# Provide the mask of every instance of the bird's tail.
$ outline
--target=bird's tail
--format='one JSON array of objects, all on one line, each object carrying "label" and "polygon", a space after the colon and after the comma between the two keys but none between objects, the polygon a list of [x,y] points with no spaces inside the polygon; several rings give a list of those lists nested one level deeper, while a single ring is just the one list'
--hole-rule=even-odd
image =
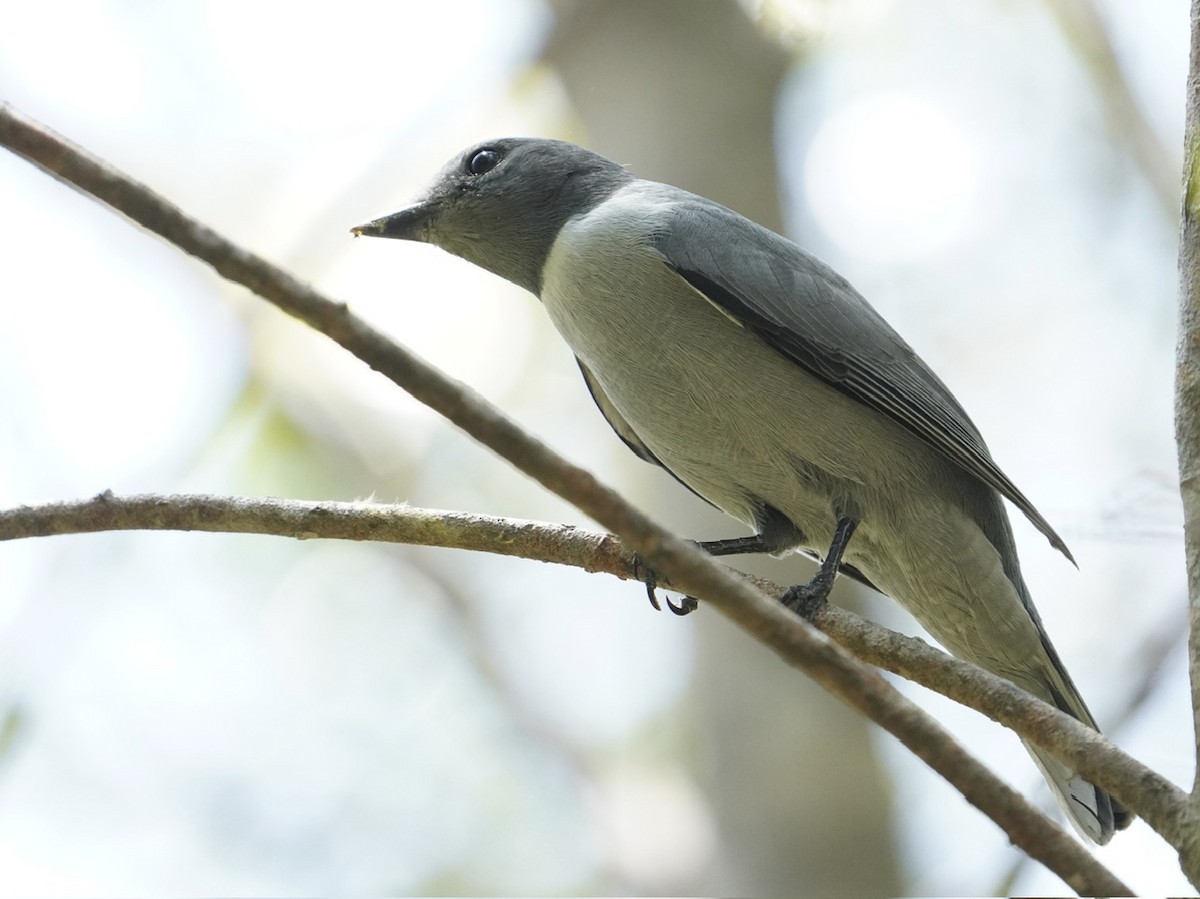
[{"label": "bird's tail", "polygon": [[1089,783],[1064,763],[1035,746],[1023,741],[1025,747],[1045,777],[1062,809],[1078,832],[1098,844],[1103,845],[1109,842],[1115,830],[1127,827],[1132,820],[1132,815],[1104,790]]},{"label": "bird's tail", "polygon": [[[1108,843],[1115,831],[1128,827],[1135,817],[1104,790],[1088,782],[1065,763],[1023,740],[1025,747],[1045,777],[1060,805],[1075,828],[1083,835],[1100,845]],[[1050,664],[1044,680],[1045,689],[1033,692],[1044,696],[1059,709],[1099,732],[1099,728],[1052,645],[1035,610],[1032,614]]]}]

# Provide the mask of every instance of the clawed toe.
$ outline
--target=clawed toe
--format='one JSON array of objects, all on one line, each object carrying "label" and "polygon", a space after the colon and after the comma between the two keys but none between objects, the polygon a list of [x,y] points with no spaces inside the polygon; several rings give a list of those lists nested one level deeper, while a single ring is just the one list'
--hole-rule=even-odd
[{"label": "clawed toe", "polygon": [[[633,558],[633,569],[635,577],[639,577],[644,583],[649,601],[655,610],[661,611],[661,606],[657,596],[657,574],[636,554]],[[698,600],[693,597],[684,595],[679,603],[675,603],[670,597],[666,597],[666,603],[669,610],[676,615],[681,616],[689,614],[698,607]]]},{"label": "clawed toe", "polygon": [[679,616],[685,616],[698,608],[699,601],[696,598],[689,595],[683,595],[679,604],[674,603],[668,596],[666,600],[669,609],[675,614]]},{"label": "clawed toe", "polygon": [[811,583],[802,585],[794,585],[785,591],[780,600],[783,605],[807,620],[811,621],[816,614],[827,601],[829,591]]}]

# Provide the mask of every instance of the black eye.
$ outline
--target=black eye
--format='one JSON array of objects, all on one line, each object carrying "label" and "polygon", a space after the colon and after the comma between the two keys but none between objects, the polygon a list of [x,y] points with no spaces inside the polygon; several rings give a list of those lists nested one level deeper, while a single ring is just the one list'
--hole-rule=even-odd
[{"label": "black eye", "polygon": [[468,172],[473,175],[481,175],[493,169],[499,162],[501,157],[497,151],[489,149],[482,149],[475,153],[469,160],[467,166]]}]

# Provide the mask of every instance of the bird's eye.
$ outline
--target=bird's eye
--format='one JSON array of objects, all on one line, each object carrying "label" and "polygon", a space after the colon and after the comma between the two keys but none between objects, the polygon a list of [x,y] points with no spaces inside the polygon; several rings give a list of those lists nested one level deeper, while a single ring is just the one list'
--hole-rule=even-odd
[{"label": "bird's eye", "polygon": [[468,172],[473,175],[481,175],[493,169],[499,162],[501,157],[497,151],[490,149],[484,149],[475,153],[469,160],[467,166]]}]

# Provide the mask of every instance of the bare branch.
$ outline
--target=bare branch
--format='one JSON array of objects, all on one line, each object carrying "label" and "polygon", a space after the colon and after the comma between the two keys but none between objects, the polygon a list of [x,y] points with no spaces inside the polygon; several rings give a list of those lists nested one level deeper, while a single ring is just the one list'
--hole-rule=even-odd
[{"label": "bare branch", "polygon": [[385,542],[478,551],[576,566],[590,572],[602,571],[628,578],[634,576],[630,561],[616,538],[564,525],[372,502],[312,502],[287,499],[196,495],[140,495],[119,497],[107,490],[92,499],[19,506],[0,511],[0,541],[34,537],[125,530],[167,530],[274,535],[302,540],[314,538]]},{"label": "bare branch", "polygon": [[1091,894],[1126,894],[1130,891],[1082,847],[961,748],[932,718],[896,691],[881,675],[693,546],[663,530],[588,473],[562,459],[467,388],[440,373],[348,311],[257,256],[235,246],[143,186],[0,103],[0,143],[83,192],[99,199],[213,267],[221,275],[246,287],[331,338],[527,474],[618,535],[659,573],[687,592],[706,600],[793,664],[891,733],[1001,826],[1015,844],[1051,869],[1074,889]]},{"label": "bare branch", "polygon": [[1187,93],[1183,198],[1179,262],[1181,282],[1179,340],[1178,345],[1175,408],[1176,437],[1184,515],[1185,552],[1188,575],[1190,621],[1189,662],[1198,767],[1189,805],[1190,838],[1187,846],[1178,846],[1184,870],[1194,885],[1200,878],[1200,764],[1200,0],[1193,0],[1191,11],[1191,48]]},{"label": "bare branch", "polygon": [[[0,540],[109,530],[158,529],[269,534],[300,539],[319,538],[380,541],[480,551],[554,563],[636,580],[632,557],[615,537],[570,526],[368,502],[344,503],[195,495],[117,497],[108,491],[90,500],[25,506],[0,511]],[[1187,800],[1184,792],[1119,749],[1104,737],[1003,679],[914,638],[903,636],[837,607],[825,606],[814,618],[815,625],[866,662],[910,680],[976,710],[1036,743],[1057,751],[1084,774],[1112,790],[1171,843],[1181,840],[1181,817]],[[769,596],[779,596],[784,588],[767,580],[751,578]]]}]

